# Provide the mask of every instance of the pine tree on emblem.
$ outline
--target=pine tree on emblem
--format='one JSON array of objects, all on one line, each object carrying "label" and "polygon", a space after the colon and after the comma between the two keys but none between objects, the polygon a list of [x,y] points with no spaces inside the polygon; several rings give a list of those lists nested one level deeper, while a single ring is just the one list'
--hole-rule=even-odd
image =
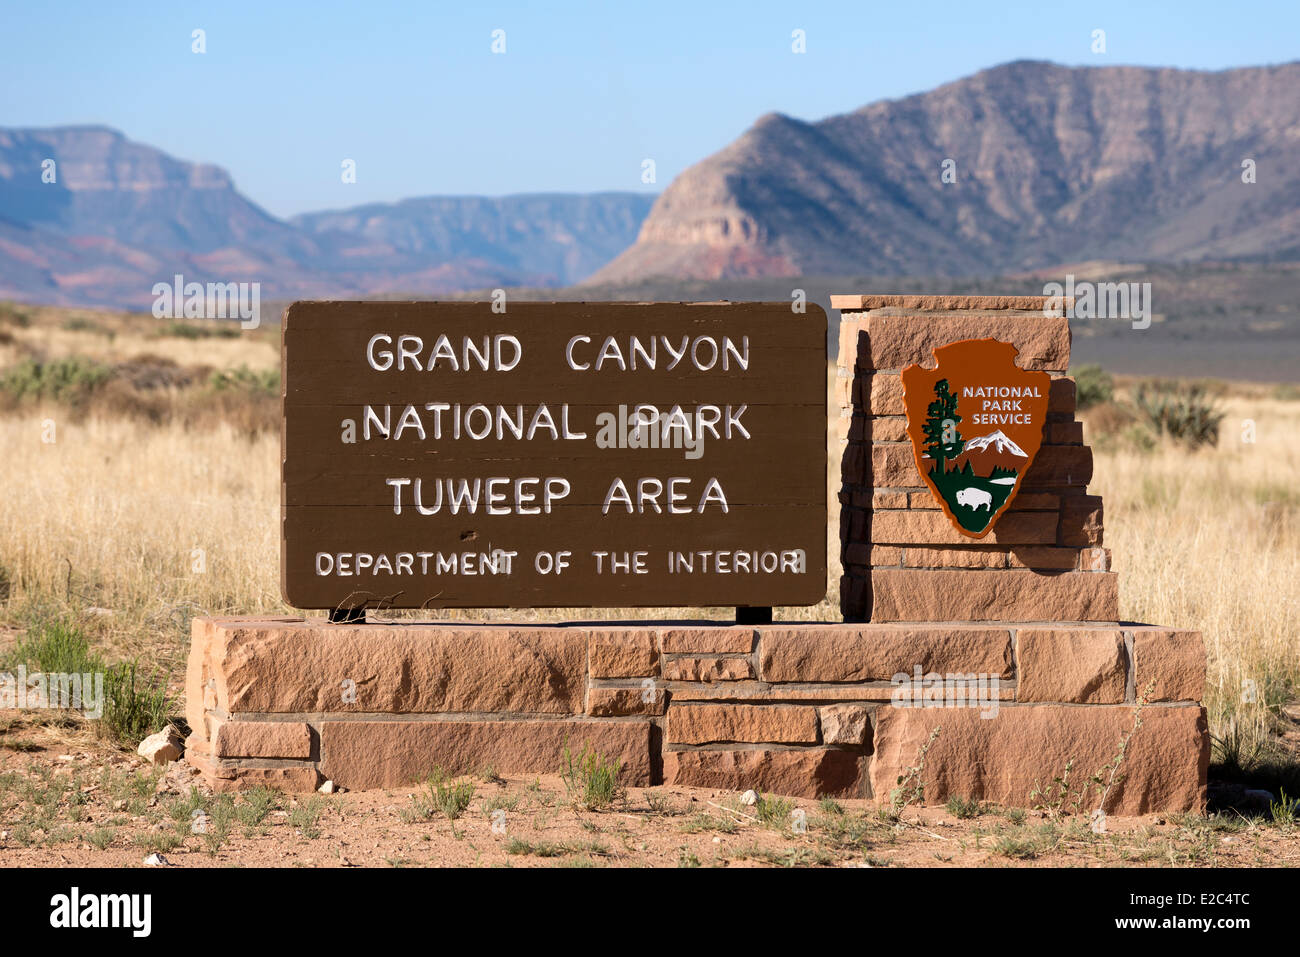
[{"label": "pine tree on emblem", "polygon": [[927,417],[921,428],[927,442],[922,451],[935,462],[934,472],[941,476],[945,474],[947,462],[962,453],[965,442],[955,426],[962,419],[957,413],[957,396],[950,393],[948,379],[940,379],[935,386],[935,401],[930,403],[927,409]]}]

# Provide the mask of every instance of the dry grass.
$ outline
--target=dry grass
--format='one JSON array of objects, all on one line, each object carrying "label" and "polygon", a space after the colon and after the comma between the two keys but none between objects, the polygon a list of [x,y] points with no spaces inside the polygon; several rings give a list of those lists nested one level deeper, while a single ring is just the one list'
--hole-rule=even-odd
[{"label": "dry grass", "polygon": [[[22,628],[36,612],[78,616],[107,651],[146,655],[180,674],[191,613],[262,613],[285,610],[278,595],[278,435],[220,422],[171,418],[157,424],[92,409],[80,420],[62,408],[28,404],[0,419],[8,494],[0,502],[0,561],[13,589],[3,615],[11,628]],[[1229,388],[1222,401],[1227,414],[1219,447],[1191,453],[1165,443],[1141,452],[1120,442],[1100,443],[1092,489],[1106,499],[1106,537],[1121,576],[1121,612],[1124,618],[1202,630],[1208,648],[1210,729],[1245,763],[1262,754],[1277,705],[1294,698],[1300,674],[1300,489],[1300,396],[1284,398],[1259,387]],[[273,338],[162,341],[144,321],[96,317],[97,322],[120,325],[115,336],[64,329],[53,310],[25,327],[5,325],[14,340],[52,355],[84,352],[99,359],[171,354],[179,361],[270,369],[278,362]],[[645,617],[639,611],[558,609],[538,612],[453,612],[443,616],[538,619]],[[786,619],[833,620],[837,615],[838,561],[832,556],[828,599],[817,607],[779,610]],[[668,609],[661,615],[724,618],[729,610]],[[42,419],[55,420],[57,442],[42,443]],[[1256,442],[1241,442],[1244,419],[1255,421]],[[829,537],[838,537],[833,493]]]},{"label": "dry grass", "polygon": [[[1267,398],[1253,390],[1221,400],[1226,414],[1218,447],[1190,453],[1166,444],[1146,453],[1120,446],[1097,454],[1093,491],[1104,496],[1106,536],[1120,579],[1121,614],[1130,619],[1202,630],[1208,653],[1207,703],[1212,731],[1219,740],[1242,736],[1244,764],[1263,743],[1277,706],[1295,698],[1300,680],[1300,447],[1294,439],[1300,424],[1300,402]],[[1255,422],[1255,443],[1242,442],[1244,421]],[[1085,440],[1094,438],[1085,424]]]}]

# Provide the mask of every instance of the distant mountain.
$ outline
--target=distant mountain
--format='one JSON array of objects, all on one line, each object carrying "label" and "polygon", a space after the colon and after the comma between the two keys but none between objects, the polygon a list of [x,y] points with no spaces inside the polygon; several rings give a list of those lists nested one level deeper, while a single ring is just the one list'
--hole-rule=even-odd
[{"label": "distant mountain", "polygon": [[[1300,63],[1212,72],[1126,67],[1073,68],[1023,60],[1000,66],[926,92],[810,123],[773,113],[763,117],[735,142],[680,174],[657,200],[634,245],[594,276],[592,282],[619,283],[661,277],[708,279],[792,275],[995,275],[1088,260],[1159,262],[1300,259]],[[1243,160],[1253,160],[1256,183],[1242,183]],[[956,182],[940,181],[948,159]]]},{"label": "distant mountain", "polygon": [[592,194],[522,194],[499,198],[439,196],[410,199],[395,204],[372,204],[349,209],[303,214],[289,222],[325,245],[336,260],[351,267],[398,273],[432,261],[478,260],[506,268],[521,276],[539,277],[560,286],[583,280],[632,244],[655,196],[635,193],[600,193]]},{"label": "distant mountain", "polygon": [[[0,129],[0,297],[60,304],[146,308],[153,302],[152,286],[181,272],[188,281],[260,281],[264,299],[367,296],[391,293],[435,295],[499,286],[563,286],[583,278],[632,243],[654,197],[637,193],[543,194],[497,198],[437,197],[304,215],[288,223],[270,215],[237,191],[229,175],[219,167],[182,161],[101,125],[42,129]],[[43,162],[54,160],[55,182],[42,181]]]}]

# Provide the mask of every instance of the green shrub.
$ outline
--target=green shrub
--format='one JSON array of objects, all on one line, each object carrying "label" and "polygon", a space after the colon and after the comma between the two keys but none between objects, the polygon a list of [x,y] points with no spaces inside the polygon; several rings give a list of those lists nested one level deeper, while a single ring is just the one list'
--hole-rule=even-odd
[{"label": "green shrub", "polygon": [[280,369],[254,370],[244,366],[233,369],[214,371],[209,378],[209,387],[214,392],[237,392],[255,395],[279,395],[281,379]]},{"label": "green shrub", "polygon": [[226,339],[239,337],[240,328],[233,324],[212,320],[203,320],[207,324],[193,323],[184,323],[172,320],[157,334],[161,337],[174,337],[194,340],[212,338],[221,338]]},{"label": "green shrub", "polygon": [[759,795],[754,807],[760,822],[771,829],[782,830],[791,824],[791,816],[794,806],[793,801],[770,796]]},{"label": "green shrub", "polygon": [[290,811],[288,822],[291,826],[300,830],[303,837],[310,840],[320,837],[321,832],[317,823],[321,813],[325,810],[327,803],[325,799],[314,795],[306,801],[299,804]]},{"label": "green shrub", "polygon": [[946,810],[957,819],[969,819],[977,817],[981,811],[981,806],[979,800],[967,798],[956,795],[951,795],[946,804]]},{"label": "green shrub", "polygon": [[475,783],[468,779],[455,780],[444,774],[440,768],[435,768],[426,783],[426,800],[431,808],[442,813],[450,820],[457,820],[469,806],[475,793]]},{"label": "green shrub", "polygon": [[1220,426],[1225,414],[1217,405],[1207,386],[1201,383],[1174,381],[1153,381],[1140,384],[1134,392],[1134,403],[1157,436],[1167,435],[1174,441],[1193,449],[1205,445],[1217,445]]},{"label": "green shrub", "polygon": [[104,663],[99,654],[91,649],[89,639],[75,626],[58,620],[37,623],[31,626],[10,652],[9,660],[14,666],[21,664],[45,673],[74,674],[96,673],[104,670]]},{"label": "green shrub", "polygon": [[167,721],[168,702],[165,676],[155,676],[147,683],[140,681],[137,686],[137,664],[133,661],[116,663],[105,670],[104,685],[104,708],[100,723],[101,733],[113,740],[134,747],[147,736],[163,728]]},{"label": "green shrub", "polygon": [[116,336],[115,332],[84,316],[73,315],[65,319],[60,325],[63,330],[74,332],[89,332],[105,336],[111,340]]},{"label": "green shrub", "polygon": [[0,375],[0,390],[15,402],[26,400],[47,400],[70,403],[82,402],[112,377],[113,373],[109,367],[88,358],[75,356],[43,362],[28,358],[13,366]]},{"label": "green shrub", "polygon": [[1081,410],[1112,400],[1114,392],[1113,378],[1098,365],[1086,364],[1077,368],[1073,374],[1076,386],[1076,406]]},{"label": "green shrub", "polygon": [[14,302],[0,302],[0,322],[26,329],[31,323],[30,315]]},{"label": "green shrub", "polygon": [[563,747],[561,775],[571,799],[590,810],[608,807],[622,795],[624,789],[618,784],[618,777],[621,771],[621,761],[609,761],[601,754],[585,745],[580,753],[575,756],[567,744]]}]

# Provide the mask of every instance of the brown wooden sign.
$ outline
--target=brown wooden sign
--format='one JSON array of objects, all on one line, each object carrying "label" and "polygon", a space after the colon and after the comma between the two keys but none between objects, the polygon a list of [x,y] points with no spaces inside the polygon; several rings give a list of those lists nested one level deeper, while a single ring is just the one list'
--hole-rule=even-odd
[{"label": "brown wooden sign", "polygon": [[918,472],[955,528],[966,537],[984,538],[1011,504],[1044,439],[1050,377],[1047,373],[1023,370],[1014,362],[1019,350],[1013,344],[988,338],[958,341],[933,349],[935,369],[912,364],[901,371],[907,424]]},{"label": "brown wooden sign", "polygon": [[492,303],[302,302],[286,309],[283,326],[282,592],[287,603],[302,608],[757,606],[816,604],[826,591],[826,317],[817,305],[797,314],[789,304],[512,303],[495,312]]}]

